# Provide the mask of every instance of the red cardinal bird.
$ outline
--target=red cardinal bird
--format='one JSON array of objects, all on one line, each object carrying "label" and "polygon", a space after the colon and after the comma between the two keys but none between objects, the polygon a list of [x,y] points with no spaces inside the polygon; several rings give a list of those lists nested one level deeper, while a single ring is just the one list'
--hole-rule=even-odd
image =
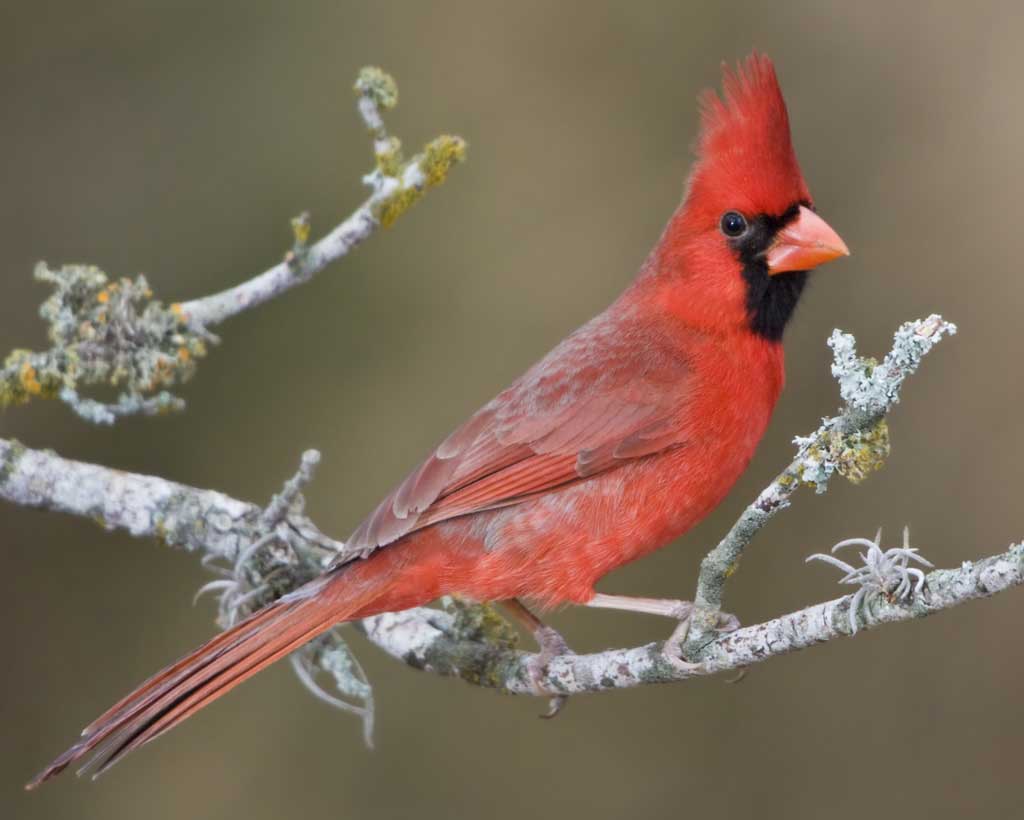
[{"label": "red cardinal bird", "polygon": [[849,252],[837,234],[816,214],[792,147],[786,108],[770,59],[755,53],[735,71],[725,69],[723,97],[705,92],[696,160],[682,202],[632,284],[608,309],[576,331],[443,441],[357,528],[346,547],[367,557],[338,564],[310,583],[256,613],[150,679],[87,727],[81,739],[30,782],[32,788],[92,752],[98,773],[335,624],[417,606],[453,592],[479,601],[505,601],[534,629],[546,659],[565,645],[517,600],[548,606],[569,603],[683,617],[688,609],[680,602],[595,594],[594,583],[611,570],[653,551],[690,529],[720,502],[749,463],[785,382],[781,338],[813,267]]}]

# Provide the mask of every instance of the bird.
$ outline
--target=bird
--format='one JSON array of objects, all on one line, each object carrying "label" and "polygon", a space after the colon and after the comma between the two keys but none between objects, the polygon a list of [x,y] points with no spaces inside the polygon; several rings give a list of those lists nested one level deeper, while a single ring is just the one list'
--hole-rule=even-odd
[{"label": "bird", "polygon": [[850,253],[843,241],[815,209],[792,145],[788,114],[773,62],[756,50],[734,67],[723,65],[722,93],[703,91],[694,160],[679,205],[633,280],[607,309],[576,330],[441,442],[356,528],[339,557],[318,577],[264,607],[149,679],[86,727],[80,739],[26,785],[32,789],[86,757],[97,774],[338,623],[423,605],[449,594],[484,602],[501,602],[534,633],[541,650],[532,674],[540,682],[544,665],[569,647],[533,610],[569,604],[634,611],[685,620],[691,608],[687,602],[596,593],[594,584],[609,572],[658,549],[692,528],[720,503],[749,464],[784,386],[783,335],[814,268]]}]

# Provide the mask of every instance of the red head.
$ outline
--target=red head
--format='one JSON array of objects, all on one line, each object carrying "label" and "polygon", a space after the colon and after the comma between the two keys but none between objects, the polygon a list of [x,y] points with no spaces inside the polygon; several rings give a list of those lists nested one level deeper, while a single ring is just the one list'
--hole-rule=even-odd
[{"label": "red head", "polygon": [[[808,270],[848,252],[844,243],[816,213],[792,146],[786,107],[771,60],[755,52],[735,70],[724,68],[723,97],[707,90],[701,97],[701,130],[697,145],[697,159],[688,181],[684,202],[667,229],[658,258],[659,270],[671,269],[681,275],[687,286],[674,306],[692,322],[710,327],[744,326],[769,339],[778,340],[805,283]],[[694,300],[694,287],[702,296]]]}]

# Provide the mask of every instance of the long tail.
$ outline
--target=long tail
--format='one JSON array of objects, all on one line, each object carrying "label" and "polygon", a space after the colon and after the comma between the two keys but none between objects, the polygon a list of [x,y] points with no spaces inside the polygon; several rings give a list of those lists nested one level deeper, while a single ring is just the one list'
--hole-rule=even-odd
[{"label": "long tail", "polygon": [[84,729],[81,740],[58,757],[25,786],[31,790],[91,754],[92,758],[79,772],[92,769],[98,776],[126,755],[173,727],[274,662],[338,623],[351,619],[381,592],[364,583],[349,584],[350,574],[343,568],[310,583],[255,613],[149,679]]}]

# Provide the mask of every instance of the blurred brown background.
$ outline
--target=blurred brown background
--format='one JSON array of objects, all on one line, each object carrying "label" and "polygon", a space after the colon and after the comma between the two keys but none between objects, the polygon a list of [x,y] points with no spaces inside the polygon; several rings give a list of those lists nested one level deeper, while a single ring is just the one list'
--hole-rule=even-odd
[{"label": "blurred brown background", "polygon": [[[751,471],[714,517],[675,546],[604,581],[605,592],[687,597],[699,558],[793,450],[789,442],[837,405],[824,340],[834,325],[855,331],[864,351],[882,352],[899,322],[939,310],[962,328],[927,361],[891,420],[894,450],[889,466],[859,488],[837,481],[825,498],[808,494],[761,536],[731,587],[728,606],[748,623],[839,594],[833,571],[802,563],[806,555],[884,524],[894,539],[905,522],[932,561],[949,566],[999,550],[1024,535],[1021,506],[1020,219],[1024,18],[1017,3],[635,3],[63,2],[11,3],[0,10],[0,232],[3,250],[0,350],[45,344],[35,309],[46,293],[29,278],[35,260],[95,262],[115,276],[145,272],[162,298],[181,300],[228,286],[276,261],[289,243],[288,218],[308,207],[319,234],[360,202],[371,153],[348,90],[361,64],[379,63],[397,76],[403,100],[388,122],[410,148],[445,130],[468,138],[471,158],[440,192],[313,283],[222,328],[224,340],[186,388],[187,413],[94,429],[55,404],[35,404],[0,416],[0,434],[75,457],[165,476],[263,502],[293,470],[303,447],[321,447],[325,460],[308,498],[322,528],[340,538],[442,435],[624,287],[678,201],[695,131],[695,94],[718,80],[719,64],[759,47],[776,59],[790,107],[798,152],[819,208],[855,253],[817,275],[787,338],[790,384]],[[506,698],[406,669],[359,642],[379,703],[376,752],[362,748],[358,723],[312,700],[281,665],[93,784],[68,777],[31,796],[20,785],[127,687],[211,634],[212,604],[188,605],[206,576],[195,558],[63,517],[0,507],[4,565],[0,599],[7,670],[0,684],[0,815],[13,818],[542,817],[812,817],[1014,815],[1019,808],[1023,592],[759,666],[737,687],[716,680],[576,699],[556,722],[537,721],[541,701]],[[670,624],[637,616],[568,610],[553,617],[578,650],[665,637]]]}]

